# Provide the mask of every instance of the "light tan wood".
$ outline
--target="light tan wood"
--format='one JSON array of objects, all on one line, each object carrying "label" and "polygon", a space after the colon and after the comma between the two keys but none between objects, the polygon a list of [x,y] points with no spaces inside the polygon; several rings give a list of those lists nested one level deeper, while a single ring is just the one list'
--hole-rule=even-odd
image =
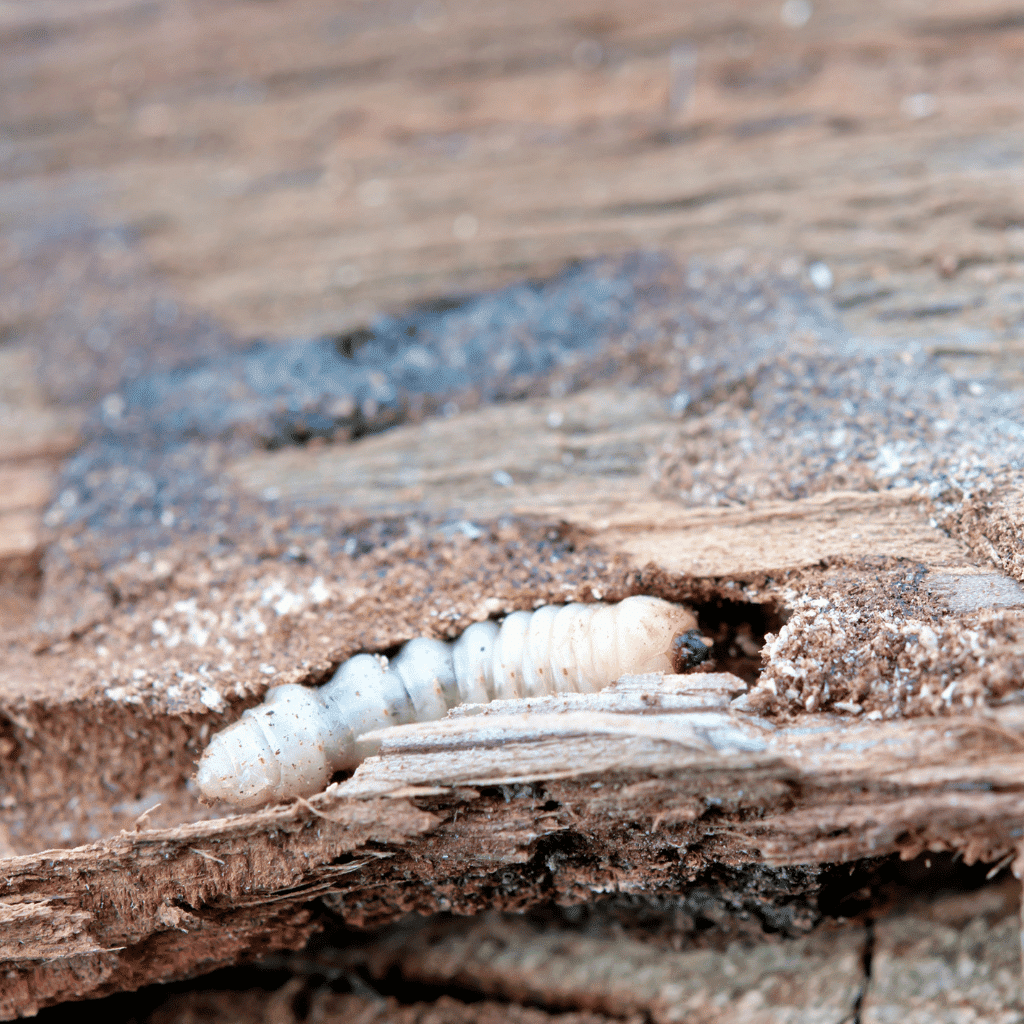
[{"label": "light tan wood", "polygon": [[55,473],[50,465],[35,465],[0,467],[0,514],[9,513],[16,510],[37,509],[44,507],[52,497],[55,480]]},{"label": "light tan wood", "polygon": [[910,489],[875,492],[831,492],[789,502],[767,502],[733,508],[688,509],[660,496],[648,464],[677,427],[662,398],[651,391],[598,389],[565,399],[487,408],[397,428],[347,445],[251,454],[237,461],[229,471],[249,493],[367,514],[422,510],[470,520],[486,520],[509,512],[566,521],[596,538],[610,549],[625,552],[639,567],[651,561],[669,571],[709,577],[762,572],[809,565],[834,557],[894,556],[913,559],[934,567],[968,566],[971,562],[962,547],[935,526],[924,495]]},{"label": "light tan wood", "polygon": [[[554,268],[566,259],[647,245],[704,255],[736,248],[828,261],[855,320],[903,333],[954,322],[999,332],[1020,307],[1021,264],[1015,122],[1021,79],[1020,38],[998,3],[914,2],[868,9],[849,0],[818,6],[803,26],[786,25],[778,3],[721,2],[705,7],[646,0],[624,11],[601,0],[576,0],[553,11],[538,0],[487,5],[452,1],[437,16],[413,5],[392,20],[376,10],[292,1],[259,8],[237,3],[158,4],[143,18],[129,4],[98,8],[56,4],[10,15],[4,27],[3,113],[25,161],[5,204],[17,224],[90,204],[101,218],[137,225],[156,264],[186,299],[253,334],[339,329],[406,300],[483,286]],[[673,51],[692,56],[694,71],[673,71]],[[36,68],[32,86],[23,88],[25,66]],[[976,370],[975,355],[950,358]]]},{"label": "light tan wood", "polygon": [[33,555],[41,548],[40,516],[38,510],[20,510],[0,513],[0,535],[2,542],[0,558],[13,563],[16,559]]},{"label": "light tan wood", "polygon": [[675,952],[626,937],[567,936],[555,929],[545,931],[515,920],[503,921],[494,916],[473,926],[395,936],[349,956],[353,963],[365,962],[375,978],[397,969],[406,979],[435,984],[457,984],[489,995],[555,1007],[586,1007],[617,1016],[641,1012],[660,1024],[685,1020],[712,1019],[727,1024],[741,1021],[768,1024],[798,1017],[833,1024],[849,1020],[864,986],[861,966],[867,937],[862,927],[775,944],[750,945],[738,942],[723,951],[708,949]]},{"label": "light tan wood", "polygon": [[[78,444],[80,415],[74,411],[54,408],[40,388],[35,378],[35,358],[29,346],[22,344],[0,349],[0,602],[6,590],[20,594],[33,591],[44,538],[43,511],[55,495],[59,462]],[[6,607],[0,618],[23,618],[23,608],[14,614]]]}]

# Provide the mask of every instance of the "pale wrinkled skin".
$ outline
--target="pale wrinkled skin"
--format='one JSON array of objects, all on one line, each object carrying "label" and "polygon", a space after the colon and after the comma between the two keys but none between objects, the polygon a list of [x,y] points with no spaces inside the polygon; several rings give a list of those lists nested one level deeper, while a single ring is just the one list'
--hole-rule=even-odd
[{"label": "pale wrinkled skin", "polygon": [[272,688],[263,704],[244,713],[240,719],[214,736],[200,762],[196,780],[205,799],[221,799],[246,809],[323,790],[334,771],[352,768],[376,749],[373,743],[359,741],[361,736],[387,726],[443,718],[451,706],[565,692],[596,692],[626,674],[674,671],[677,638],[697,628],[691,610],[653,597],[635,596],[616,604],[545,606],[533,612],[512,612],[500,626],[490,622],[473,624],[454,644],[426,638],[411,639],[390,663],[374,655],[357,655],[343,664],[330,681],[318,690],[294,684]]}]

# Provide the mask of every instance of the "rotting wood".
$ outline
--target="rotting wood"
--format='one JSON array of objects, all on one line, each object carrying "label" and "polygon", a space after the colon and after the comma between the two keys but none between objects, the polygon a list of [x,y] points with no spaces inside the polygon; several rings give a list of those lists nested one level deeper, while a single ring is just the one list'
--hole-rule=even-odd
[{"label": "rotting wood", "polygon": [[[505,706],[456,720],[384,730],[381,754],[321,796],[259,813],[123,835],[94,846],[13,858],[3,861],[6,947],[10,984],[6,1015],[66,992],[67,971],[74,963],[82,996],[131,987],[140,954],[169,942],[199,970],[255,953],[255,944],[296,945],[318,925],[304,908],[316,897],[342,919],[360,926],[395,920],[411,910],[469,912],[584,900],[600,892],[668,893],[709,863],[785,866],[845,862],[893,853],[955,851],[967,861],[996,862],[1016,849],[1015,833],[1023,811],[1021,709],[1008,706],[986,719],[849,724],[816,716],[780,730],[726,709],[680,711],[685,689],[633,682],[612,693],[577,697],[566,711],[515,713]],[[598,866],[573,851],[573,836],[600,853]],[[537,854],[554,840],[561,852],[557,863]],[[271,939],[267,926],[286,919],[294,924]],[[737,681],[724,679],[724,695],[737,692]],[[605,710],[578,711],[591,699]]]},{"label": "rotting wood", "polygon": [[[465,1003],[445,995],[430,1003],[406,1004],[394,998],[382,998],[371,991],[365,995],[339,994],[322,987],[312,993],[306,1011],[295,1006],[306,994],[303,978],[294,978],[272,994],[259,989],[244,992],[199,991],[172,998],[156,1009],[149,1019],[152,1024],[191,1024],[206,1020],[210,1024],[298,1024],[301,1020],[315,1024],[329,1024],[341,1020],[355,1020],[363,1024],[609,1024],[618,1019],[592,1012],[578,1011],[549,1013],[539,1008],[488,1000]],[[626,1017],[627,1024],[642,1024],[646,1018],[639,1014]]]},{"label": "rotting wood", "polygon": [[[1020,815],[1019,586],[939,529],[923,492],[902,488],[862,495],[833,490],[790,501],[722,509],[673,507],[659,491],[643,495],[628,481],[614,498],[587,496],[517,516],[449,520],[348,509],[342,544],[334,508],[298,507],[272,520],[254,493],[215,509],[224,528],[119,554],[124,538],[66,530],[52,547],[42,614],[53,619],[58,598],[78,616],[68,627],[14,642],[4,673],[7,844],[26,855],[5,859],[11,989],[6,1015],[72,996],[97,995],[210,969],[270,948],[299,945],[331,915],[364,928],[413,912],[517,910],[554,902],[584,903],[612,892],[670,898],[713,867],[735,870],[765,901],[782,900],[806,917],[819,866],[941,851],[996,865],[1016,851]],[[721,638],[719,656],[743,662],[750,682],[703,674],[658,685],[634,681],[595,697],[499,707],[383,736],[382,754],[317,799],[257,815],[225,819],[197,805],[187,778],[209,730],[262,696],[270,680],[315,683],[357,649],[386,650],[420,632],[451,636],[473,620],[546,601],[615,598],[638,590],[689,602]],[[110,836],[148,811],[157,827]],[[38,854],[30,844],[82,844],[93,832],[101,842]],[[351,458],[389,444],[385,437],[344,448]],[[298,476],[322,454],[288,455]],[[75,955],[51,959],[61,935]],[[968,505],[982,525],[992,510]]]},{"label": "rotting wood", "polygon": [[871,981],[862,1003],[862,1021],[873,1024],[900,1018],[916,1024],[974,1014],[979,1019],[1010,1020],[1019,1013],[1024,994],[1020,972],[1020,922],[1018,912],[1019,890],[1005,884],[978,895],[944,894],[932,903],[920,899],[903,913],[887,915],[875,923]]},{"label": "rotting wood", "polygon": [[[118,549],[126,538],[66,530],[54,545],[41,610],[50,619],[58,598],[78,616],[66,627],[12,643],[4,694],[8,845],[26,854],[7,860],[11,908],[7,926],[14,984],[7,1014],[73,995],[96,995],[209,969],[272,947],[301,944],[330,915],[364,928],[410,912],[519,910],[548,902],[583,903],[610,892],[671,897],[716,865],[736,871],[766,899],[788,900],[805,913],[818,866],[941,851],[996,865],[1016,851],[1020,815],[1019,586],[940,529],[920,488],[862,494],[832,490],[789,501],[720,509],[674,506],[656,489],[641,497],[631,481],[607,491],[490,522],[468,503],[473,520],[396,516],[349,508],[341,544],[334,507],[298,506],[271,520],[257,493],[216,508],[224,527],[158,547]],[[197,805],[187,778],[209,730],[262,696],[270,680],[315,683],[357,649],[386,650],[416,634],[453,635],[471,621],[540,602],[619,597],[643,591],[692,603],[715,638],[720,659],[740,662],[748,680],[703,674],[660,682],[632,680],[605,694],[501,706],[383,735],[382,754],[320,797],[263,815],[223,819]],[[299,479],[324,458],[310,448],[285,457]],[[393,443],[386,434],[343,449],[353,459]],[[50,960],[56,934],[74,937],[76,956]],[[92,832],[104,840],[40,855],[29,844],[81,844]],[[158,827],[109,837],[147,812]],[[463,429],[489,414],[460,413]],[[991,510],[968,505],[983,524]]]},{"label": "rotting wood", "polygon": [[[288,450],[247,454],[229,470],[254,497],[271,490],[283,500],[363,511],[427,511],[441,514],[455,507],[466,519],[487,519],[507,512],[564,521],[600,539],[602,546],[628,554],[639,567],[651,561],[668,571],[708,577],[765,572],[812,564],[820,559],[890,556],[916,560],[935,567],[969,565],[962,548],[930,524],[919,493],[908,488],[874,492],[829,492],[794,501],[753,503],[751,508],[687,509],[658,495],[646,464],[675,423],[653,392],[595,389],[570,398],[468,412],[458,417],[396,428],[350,449],[330,447],[315,452]],[[600,457],[614,451],[630,451],[628,470],[616,464],[612,473],[601,474]],[[496,489],[491,476],[498,470],[510,474],[508,487]],[[455,463],[448,456],[456,445],[462,456]],[[568,468],[562,460],[567,453],[575,453]]]},{"label": "rotting wood", "polygon": [[[60,353],[47,382],[59,388],[116,388],[123,342],[150,328],[134,313],[153,295],[112,236],[90,240],[120,279],[96,290],[69,260],[26,281],[24,233],[97,201],[102,219],[133,223],[175,290],[157,296],[159,317],[173,320],[182,296],[250,332],[340,331],[385,305],[555,270],[566,258],[643,244],[713,254],[735,245],[828,260],[847,322],[871,333],[949,335],[921,343],[966,384],[996,374],[1019,381],[1019,138],[1005,123],[1020,93],[1020,22],[1000,11],[914,5],[881,14],[841,3],[818,11],[802,34],[781,25],[775,1],[758,8],[651,6],[625,20],[590,2],[573,5],[556,25],[549,6],[514,5],[513,12],[448,3],[445,24],[358,22],[339,41],[336,4],[217,7],[87,10],[64,4],[4,13],[5,182],[2,306],[4,414],[0,440],[3,468],[60,459],[75,446],[81,410],[7,401],[29,391],[36,339]],[[208,906],[147,908],[160,883],[129,877],[150,833],[111,839],[155,802],[162,832],[200,827],[176,861],[186,879],[224,868],[201,817],[186,781],[205,728],[224,720],[199,701],[212,653],[148,648],[156,620],[181,637],[205,628],[201,615],[175,608],[217,588],[240,595],[251,582],[305,596],[326,565],[335,576],[330,639],[302,613],[274,621],[267,641],[238,655],[231,682],[214,680],[234,715],[275,677],[315,681],[359,645],[381,650],[421,632],[544,599],[585,598],[637,586],[669,588],[694,602],[736,599],[778,609],[840,593],[838,623],[864,613],[868,626],[839,656],[887,636],[877,605],[914,631],[935,627],[939,653],[908,640],[869,655],[880,680],[906,670],[927,687],[896,713],[936,715],[931,721],[862,723],[858,716],[894,710],[869,684],[843,716],[789,722],[863,737],[930,751],[924,766],[892,765],[836,820],[826,784],[792,808],[793,777],[760,769],[769,854],[834,857],[952,845],[969,856],[994,857],[1016,834],[1017,723],[1011,702],[1020,673],[1018,482],[1012,478],[945,518],[907,494],[811,495],[788,508],[683,510],[645,487],[669,433],[658,395],[640,395],[632,411],[585,443],[548,424],[575,400],[498,411],[498,445],[482,453],[469,486],[429,474],[379,503],[375,484],[395,485],[388,466],[389,436],[325,452],[246,456],[230,469],[257,497],[289,475],[321,487],[350,459],[368,473],[344,520],[360,542],[388,517],[461,505],[492,544],[524,545],[514,558],[463,557],[463,537],[403,536],[391,551],[332,561],[315,548],[288,562],[298,537],[262,512],[257,555],[183,547],[145,563],[132,553],[105,575],[93,571],[89,549],[76,551],[67,593],[79,617],[32,653],[20,636],[8,652],[0,737],[11,851],[105,835],[107,843],[56,854],[134,889],[142,927],[162,929],[125,950],[33,963],[18,975],[17,1009],[204,969],[266,949],[266,936],[294,946],[316,925],[303,902],[335,884],[313,855],[298,887],[269,888],[249,904],[233,940],[204,921]],[[539,822],[521,782],[495,793],[431,783],[400,784],[388,797],[442,818],[453,800],[474,808],[481,863],[527,863]],[[34,621],[44,532],[39,505],[0,518],[0,587],[17,584],[0,605],[4,626]],[[709,810],[700,787],[738,788],[734,774],[631,779],[630,808],[664,803],[657,830],[697,827]],[[72,892],[39,856],[0,862],[31,865],[56,920],[35,909],[11,912],[46,935],[92,936],[80,917],[95,879],[84,867]],[[599,828],[607,807],[566,778],[552,780],[571,808],[548,835],[593,836],[619,850]],[[699,68],[688,120],[666,118],[669,53],[681,38],[695,46]],[[823,694],[774,674],[778,693],[752,692],[748,712],[794,717]],[[587,547],[555,572],[546,580],[521,569],[548,531]],[[486,424],[486,409],[429,428],[441,450],[462,450]],[[741,820],[732,834],[710,834],[694,860],[747,848],[753,826]],[[619,869],[578,869],[572,899],[618,885]],[[546,471],[548,484],[493,488],[494,471]],[[590,751],[636,746],[628,730],[603,723]],[[923,93],[936,101],[935,117],[910,118],[900,102]],[[775,664],[797,672],[806,636],[774,653]],[[512,451],[508,425],[536,433],[536,453]],[[537,516],[535,532],[490,521],[517,511]],[[850,602],[842,574],[880,587]],[[472,210],[475,238],[452,237],[455,219]],[[309,826],[345,808],[292,809]],[[801,762],[818,748],[812,732],[787,750]],[[90,382],[84,370],[100,349],[106,375]],[[264,818],[251,827],[256,851],[269,849]],[[645,522],[622,512],[643,489]],[[482,39],[491,41],[484,59],[462,59]],[[69,317],[36,331],[52,307]],[[425,907],[460,898],[454,884]],[[625,405],[622,391],[593,400]],[[119,61],[127,47],[144,70]],[[480,586],[452,582],[479,571]],[[402,571],[394,586],[371,579]]]},{"label": "rotting wood", "polygon": [[60,460],[73,450],[79,440],[77,424],[80,417],[74,412],[54,409],[34,379],[34,361],[30,352],[21,345],[8,349],[0,348],[0,637],[4,634],[11,623],[27,617],[26,600],[38,594],[40,562],[45,542],[43,511],[54,495]]},{"label": "rotting wood", "polygon": [[[371,1010],[368,995],[335,995],[323,984],[350,977],[358,969],[374,983],[394,991],[396,976],[413,985],[457,985],[463,997],[495,996],[538,1003],[551,1012],[561,1005],[630,1009],[656,1021],[777,1024],[791,1020],[842,1021],[859,1018],[880,1023],[899,1013],[914,1021],[956,1020],[966,1013],[986,1019],[1013,1021],[1022,999],[1017,924],[1020,885],[1010,879],[980,891],[909,894],[868,923],[815,931],[811,936],[756,945],[738,941],[682,949],[653,940],[648,929],[624,934],[596,920],[580,932],[550,922],[486,915],[480,918],[407,922],[385,930],[362,945],[323,945],[303,953],[271,958],[267,966],[290,969],[293,978],[252,1011],[253,1023],[273,1020],[270,1004],[292,1024],[288,1000],[308,999],[310,1021],[319,1021],[343,1010],[362,1010],[371,1020],[404,1021],[432,1020],[428,1005],[398,1007],[393,1000],[378,999]],[[188,1013],[193,1006],[215,1023],[226,1019],[228,993],[209,992],[174,998],[164,1012]],[[442,997],[435,1007],[457,1021],[494,1012],[487,1003],[457,1004]],[[250,996],[233,997],[248,1008]]]},{"label": "rotting wood", "polygon": [[[103,852],[88,847],[5,861],[4,917],[0,929],[6,979],[0,1009],[6,1018],[31,1012],[76,991],[94,996],[161,979],[152,972],[157,961],[166,964],[165,980],[179,975],[177,964],[185,948],[196,971],[210,970],[279,945],[298,946],[318,927],[306,903],[330,889],[334,878],[343,878],[389,854],[378,849],[332,867],[329,862],[373,843],[393,847],[436,825],[436,817],[399,800],[365,802],[332,809],[329,819],[295,805],[204,827],[204,823],[177,829],[126,834],[105,843]],[[314,882],[309,868],[316,863],[320,869]]]}]

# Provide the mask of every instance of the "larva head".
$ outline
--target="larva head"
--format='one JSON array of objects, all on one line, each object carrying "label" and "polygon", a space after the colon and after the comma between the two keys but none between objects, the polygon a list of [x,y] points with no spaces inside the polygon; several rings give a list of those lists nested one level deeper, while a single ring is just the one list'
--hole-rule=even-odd
[{"label": "larva head", "polygon": [[673,667],[675,672],[680,673],[697,666],[707,660],[711,652],[711,648],[706,644],[699,630],[691,629],[676,636],[673,641]]},{"label": "larva head", "polygon": [[635,596],[624,600],[616,606],[620,674],[640,674],[648,672],[679,672],[700,662],[680,656],[680,644],[688,637],[697,633],[697,620],[688,608],[649,596]]},{"label": "larva head", "polygon": [[246,712],[241,719],[214,736],[199,762],[197,784],[206,799],[221,799],[245,809],[316,793],[326,785],[331,773],[326,754],[324,708],[315,691],[292,684],[271,689],[264,704]]}]

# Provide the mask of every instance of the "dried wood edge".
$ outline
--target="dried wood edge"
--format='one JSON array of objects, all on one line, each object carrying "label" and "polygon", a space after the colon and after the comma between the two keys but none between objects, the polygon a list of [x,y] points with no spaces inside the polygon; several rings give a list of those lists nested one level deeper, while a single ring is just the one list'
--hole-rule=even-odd
[{"label": "dried wood edge", "polygon": [[[784,730],[727,707],[680,708],[689,693],[670,678],[663,687],[628,680],[614,692],[568,701],[543,713],[531,700],[435,723],[381,731],[381,750],[349,779],[310,799],[238,816],[121,835],[101,843],[0,860],[0,958],[34,980],[35,989],[46,995],[38,973],[51,975],[51,995],[28,1005],[17,984],[0,1002],[4,1017],[82,991],[83,957],[101,977],[89,994],[212,968],[250,949],[301,943],[315,926],[311,921],[283,930],[275,915],[331,893],[334,908],[358,922],[368,886],[393,918],[416,908],[444,908],[453,895],[433,868],[444,859],[448,879],[486,876],[500,866],[525,863],[537,838],[562,831],[601,832],[614,823],[673,841],[674,830],[686,829],[686,842],[713,837],[718,855],[735,863],[800,864],[847,861],[890,853],[956,850],[968,861],[1002,859],[1016,851],[1024,802],[1024,706],[1009,705],[978,716],[871,723],[813,716]],[[535,782],[562,808],[542,821],[530,805],[489,796],[486,787],[512,788]],[[172,931],[179,958],[132,973],[125,964]],[[635,874],[616,883],[644,890],[643,863]],[[744,684],[725,679],[717,693],[729,696]],[[715,696],[712,676],[699,677],[706,696]],[[713,820],[701,821],[709,806],[717,809]]]},{"label": "dried wood edge", "polygon": [[299,948],[319,926],[306,904],[331,889],[336,879],[355,876],[370,862],[387,859],[410,838],[436,828],[438,817],[398,799],[355,801],[333,808],[328,822],[302,801],[249,815],[133,834],[124,833],[101,844],[0,860],[0,1020],[32,1014],[44,1006],[74,998],[94,997],[205,972],[279,948]]}]

